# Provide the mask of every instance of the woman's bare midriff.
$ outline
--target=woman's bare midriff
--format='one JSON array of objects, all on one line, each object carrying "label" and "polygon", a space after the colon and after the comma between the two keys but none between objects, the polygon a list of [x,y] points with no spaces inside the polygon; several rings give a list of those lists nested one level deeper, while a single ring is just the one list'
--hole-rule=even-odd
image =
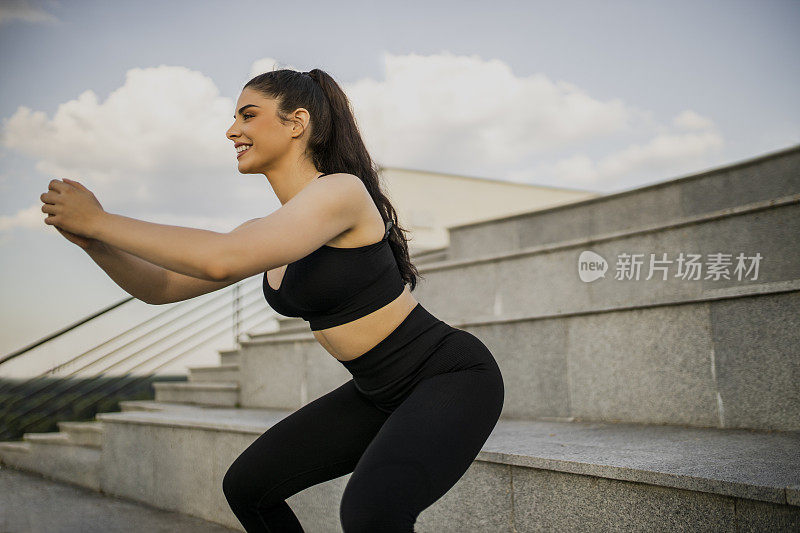
[{"label": "woman's bare midriff", "polygon": [[350,322],[329,328],[315,331],[313,333],[318,342],[335,358],[343,361],[352,360],[365,353],[389,335],[408,315],[418,303],[407,285],[400,296],[385,306],[369,314]]}]

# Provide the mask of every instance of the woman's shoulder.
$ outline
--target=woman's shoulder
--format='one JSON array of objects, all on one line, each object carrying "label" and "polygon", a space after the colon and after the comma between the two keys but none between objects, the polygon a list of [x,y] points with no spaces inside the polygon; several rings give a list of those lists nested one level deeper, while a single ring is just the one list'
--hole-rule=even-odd
[{"label": "woman's shoulder", "polygon": [[372,201],[372,198],[364,183],[358,176],[348,173],[332,173],[317,177],[317,182],[322,183],[324,182],[329,191],[333,191],[333,187],[335,187],[335,194],[343,194],[355,199],[358,203],[368,207]]}]

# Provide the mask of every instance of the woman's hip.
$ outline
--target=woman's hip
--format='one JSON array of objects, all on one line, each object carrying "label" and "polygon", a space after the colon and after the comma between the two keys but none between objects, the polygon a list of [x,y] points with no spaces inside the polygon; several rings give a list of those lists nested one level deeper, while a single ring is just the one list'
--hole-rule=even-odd
[{"label": "woman's hip", "polygon": [[399,326],[376,346],[357,358],[341,362],[353,376],[357,390],[385,412],[392,412],[408,395],[421,380],[441,374],[468,370],[473,373],[485,374],[486,387],[503,389],[502,376],[493,355],[483,342],[471,333],[451,326],[435,317],[419,304]]}]

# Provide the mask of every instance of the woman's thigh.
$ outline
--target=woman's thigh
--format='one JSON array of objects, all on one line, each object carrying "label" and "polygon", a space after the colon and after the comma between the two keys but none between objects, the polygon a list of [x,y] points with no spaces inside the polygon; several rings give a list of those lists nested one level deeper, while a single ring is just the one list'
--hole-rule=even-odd
[{"label": "woman's thigh", "polygon": [[241,453],[228,469],[223,482],[224,491],[228,499],[268,506],[281,501],[308,487],[352,472],[359,459],[388,416],[363,397],[354,387],[354,381],[350,380],[339,387],[309,403],[273,425]]},{"label": "woman's thigh", "polygon": [[367,529],[372,525],[406,524],[405,531],[419,513],[442,496],[461,478],[480,451],[497,423],[504,403],[504,388],[502,376],[496,362],[488,350],[477,338],[468,333],[458,335],[440,348],[444,353],[433,354],[451,362],[458,360],[457,369],[426,377],[417,384],[405,400],[392,412],[362,456],[346,486],[342,501],[341,516],[345,531]]}]

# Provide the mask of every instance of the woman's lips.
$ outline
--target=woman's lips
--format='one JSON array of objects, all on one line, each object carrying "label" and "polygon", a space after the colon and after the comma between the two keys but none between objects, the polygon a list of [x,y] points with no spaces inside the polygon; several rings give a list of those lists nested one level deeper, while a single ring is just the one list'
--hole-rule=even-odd
[{"label": "woman's lips", "polygon": [[243,151],[237,153],[237,159],[243,155],[243,154],[248,152],[250,148],[249,146],[248,148]]}]

